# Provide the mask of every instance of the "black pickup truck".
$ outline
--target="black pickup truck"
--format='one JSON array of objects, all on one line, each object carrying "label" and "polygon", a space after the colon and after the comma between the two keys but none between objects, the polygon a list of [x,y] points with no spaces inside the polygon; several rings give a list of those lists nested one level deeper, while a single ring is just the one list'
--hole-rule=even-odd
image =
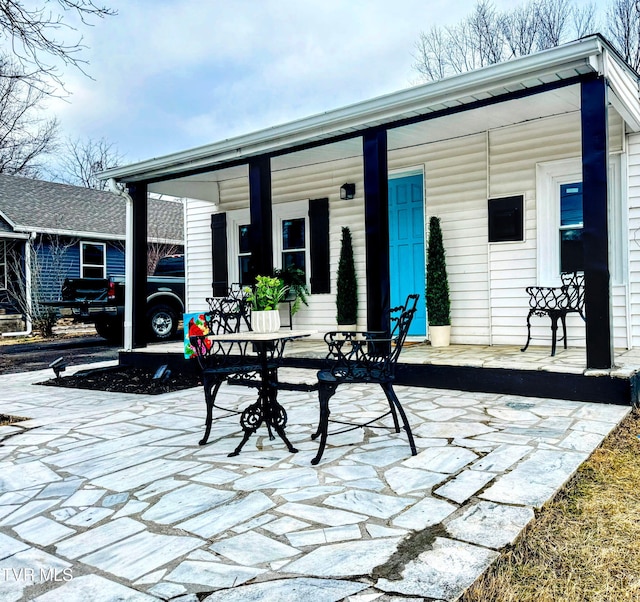
[{"label": "black pickup truck", "polygon": [[[64,281],[60,301],[46,304],[58,307],[61,317],[69,317],[78,322],[93,322],[99,335],[111,341],[118,342],[122,340],[124,320],[125,279],[124,275],[112,275],[105,279],[89,278],[68,278]],[[179,320],[184,312],[185,283],[183,255],[171,255],[160,259],[153,275],[147,278],[147,328],[151,338],[160,341],[172,338],[176,333]]]}]

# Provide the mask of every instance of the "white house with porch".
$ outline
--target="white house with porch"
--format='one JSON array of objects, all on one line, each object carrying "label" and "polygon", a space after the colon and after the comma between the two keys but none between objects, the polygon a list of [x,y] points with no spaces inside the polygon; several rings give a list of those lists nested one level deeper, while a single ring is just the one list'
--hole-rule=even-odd
[{"label": "white house with porch", "polygon": [[[441,218],[451,293],[452,343],[475,345],[523,345],[527,337],[528,286],[559,286],[561,271],[584,271],[586,322],[576,314],[568,317],[569,345],[585,347],[587,368],[609,368],[613,363],[613,348],[640,347],[640,116],[639,77],[601,35],[594,35],[555,48],[213,144],[105,171],[101,176],[126,184],[130,197],[128,232],[130,298],[127,349],[144,346],[144,292],[143,285],[147,192],[158,192],[186,198],[185,242],[187,271],[187,311],[206,309],[205,298],[223,294],[230,282],[251,282],[254,277],[292,262],[305,271],[311,293],[308,304],[294,318],[297,327],[326,331],[336,327],[336,276],[342,226],[351,227],[359,288],[359,327],[383,329],[386,309],[402,302],[408,293],[421,293],[421,307],[410,334],[421,339],[429,338],[424,300],[426,225],[432,214]],[[550,341],[549,319],[540,318],[533,324],[533,335],[541,345]]]}]

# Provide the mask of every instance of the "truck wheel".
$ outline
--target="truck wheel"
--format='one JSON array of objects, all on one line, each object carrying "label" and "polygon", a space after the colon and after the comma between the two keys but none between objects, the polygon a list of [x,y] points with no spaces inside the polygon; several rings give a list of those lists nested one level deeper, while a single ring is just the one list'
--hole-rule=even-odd
[{"label": "truck wheel", "polygon": [[167,305],[158,305],[151,308],[147,313],[147,321],[151,336],[157,340],[166,340],[172,338],[175,334],[177,330],[178,322],[176,313],[174,309]]},{"label": "truck wheel", "polygon": [[121,320],[113,319],[103,319],[101,320],[96,320],[95,327],[98,335],[104,338],[111,343],[122,343],[123,339],[123,323]]}]

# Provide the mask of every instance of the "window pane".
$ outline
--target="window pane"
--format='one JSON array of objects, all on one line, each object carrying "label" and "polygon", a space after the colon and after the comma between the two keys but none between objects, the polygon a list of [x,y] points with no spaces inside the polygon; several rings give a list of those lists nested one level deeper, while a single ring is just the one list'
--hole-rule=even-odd
[{"label": "window pane", "polygon": [[83,278],[103,278],[103,271],[102,267],[90,267],[84,266],[83,273]]},{"label": "window pane", "polygon": [[83,264],[86,264],[103,266],[104,262],[104,246],[97,244],[83,243],[83,256],[82,260]]},{"label": "window pane", "polygon": [[306,274],[306,255],[305,251],[295,251],[293,252],[287,252],[282,254],[282,263],[284,269],[291,267],[295,267],[301,270]]},{"label": "window pane", "polygon": [[566,184],[561,185],[561,226],[582,225],[583,221],[582,182]]},{"label": "window pane", "polygon": [[285,220],[283,222],[283,250],[296,249],[305,248],[305,218],[297,218],[299,219]]},{"label": "window pane", "polygon": [[250,225],[243,225],[239,227],[239,253],[242,254],[246,253],[250,253],[249,235],[249,231]]},{"label": "window pane", "polygon": [[250,256],[239,256],[239,283],[243,286],[254,284],[250,280],[249,276],[249,272]]},{"label": "window pane", "polygon": [[583,271],[584,267],[583,242],[583,229],[574,229],[564,230],[560,232],[560,251],[561,263],[560,268],[561,272]]}]

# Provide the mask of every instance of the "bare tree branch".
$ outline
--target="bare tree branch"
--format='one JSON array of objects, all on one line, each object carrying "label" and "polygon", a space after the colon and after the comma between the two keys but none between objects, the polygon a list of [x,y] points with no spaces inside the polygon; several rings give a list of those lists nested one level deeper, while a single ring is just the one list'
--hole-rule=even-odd
[{"label": "bare tree branch", "polygon": [[60,168],[58,173],[54,174],[54,178],[65,183],[100,190],[106,189],[107,182],[98,179],[97,174],[102,171],[120,165],[124,159],[113,143],[109,142],[104,138],[97,140],[90,139],[84,140],[74,139],[67,139],[61,150],[59,161]]},{"label": "bare tree branch", "polygon": [[608,21],[607,34],[629,64],[637,71],[640,67],[640,3],[636,0],[613,0],[610,5],[607,13]]},{"label": "bare tree branch", "polygon": [[[426,33],[421,33],[416,48],[414,67],[423,81],[432,81],[548,48],[595,32],[597,8],[595,1],[575,0],[528,0],[512,10],[498,13],[490,0],[478,0],[471,14],[455,25],[444,27],[433,27]],[[640,0],[610,0],[605,33],[633,68],[640,69]]]},{"label": "bare tree branch", "polygon": [[55,150],[58,124],[55,119],[44,119],[39,116],[39,110],[45,94],[30,86],[21,78],[19,68],[7,61],[0,60],[0,173],[38,177],[42,168],[38,161],[42,156]]},{"label": "bare tree branch", "polygon": [[[31,238],[23,243],[16,241],[7,247],[8,295],[23,315],[32,323],[34,330],[46,337],[52,336],[58,314],[55,308],[44,305],[43,302],[57,300],[60,295],[63,282],[69,271],[68,250],[78,243],[78,239],[68,239],[53,235],[35,240]],[[29,265],[25,265],[25,258],[29,258]]]},{"label": "bare tree branch", "polygon": [[597,29],[596,12],[596,6],[594,2],[591,2],[583,6],[579,5],[574,6],[572,13],[574,27],[577,37],[580,38],[590,34],[596,33]]},{"label": "bare tree branch", "polygon": [[[84,67],[88,62],[82,58],[82,52],[85,48],[75,22],[79,20],[80,24],[84,26],[91,25],[91,20],[117,15],[116,11],[105,6],[99,6],[92,0],[57,0],[57,10],[51,0],[43,0],[28,7],[24,0],[0,0],[0,40],[5,42],[5,56],[12,55],[19,63],[29,84],[47,94],[53,94],[56,86],[64,87],[56,62],[79,69],[85,74]],[[66,41],[70,34],[74,39]]]}]

